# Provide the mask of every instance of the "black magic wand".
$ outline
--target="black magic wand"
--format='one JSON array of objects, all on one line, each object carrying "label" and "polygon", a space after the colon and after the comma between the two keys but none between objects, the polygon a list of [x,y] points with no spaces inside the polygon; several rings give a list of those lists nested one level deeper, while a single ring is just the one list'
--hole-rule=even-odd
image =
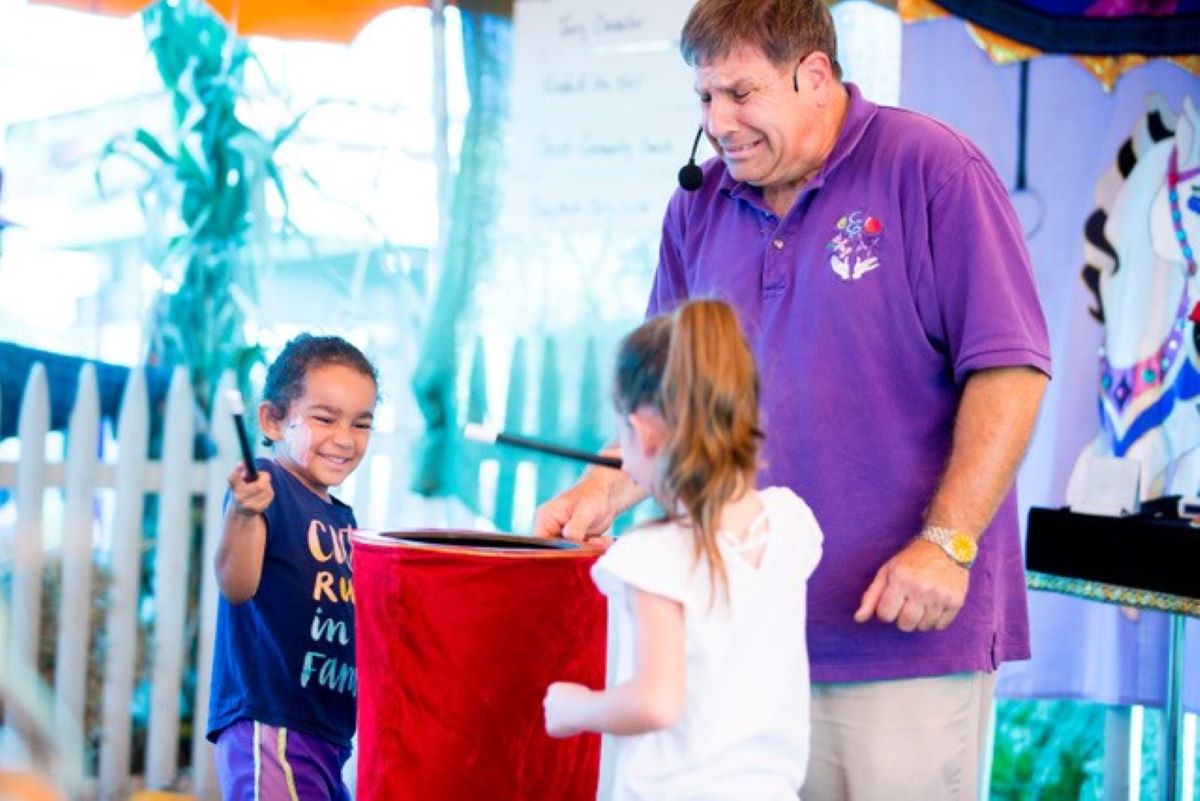
[{"label": "black magic wand", "polygon": [[623,463],[620,458],[600,455],[555,444],[519,435],[501,432],[478,423],[468,423],[464,428],[463,434],[466,439],[487,444],[503,444],[571,459],[614,469],[620,469]]},{"label": "black magic wand", "polygon": [[245,407],[241,394],[235,389],[231,389],[226,392],[226,400],[232,414],[238,438],[244,466],[244,477],[247,482],[251,483],[257,480],[258,472],[253,459],[253,453],[247,433],[244,420]]}]

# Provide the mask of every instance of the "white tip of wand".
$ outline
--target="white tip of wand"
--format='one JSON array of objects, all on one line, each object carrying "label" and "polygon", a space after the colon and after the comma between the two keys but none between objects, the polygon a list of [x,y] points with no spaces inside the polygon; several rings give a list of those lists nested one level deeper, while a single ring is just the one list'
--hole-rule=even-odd
[{"label": "white tip of wand", "polygon": [[225,392],[225,399],[231,413],[237,415],[242,415],[245,411],[245,404],[239,391],[235,389],[230,389]]},{"label": "white tip of wand", "polygon": [[486,444],[494,444],[497,440],[498,432],[493,428],[477,423],[468,423],[464,426],[463,435],[465,439]]}]

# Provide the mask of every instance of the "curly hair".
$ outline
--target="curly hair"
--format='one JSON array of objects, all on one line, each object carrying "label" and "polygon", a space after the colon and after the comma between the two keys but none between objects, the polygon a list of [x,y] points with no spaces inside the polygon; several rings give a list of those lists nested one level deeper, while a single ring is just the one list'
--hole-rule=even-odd
[{"label": "curly hair", "polygon": [[[348,367],[368,377],[378,387],[379,379],[377,370],[357,347],[339,336],[317,336],[305,333],[290,340],[268,369],[263,394],[263,401],[271,406],[276,417],[285,418],[292,403],[303,394],[305,378],[310,371],[329,365],[340,365]],[[270,446],[272,441],[264,437],[264,445]]]}]

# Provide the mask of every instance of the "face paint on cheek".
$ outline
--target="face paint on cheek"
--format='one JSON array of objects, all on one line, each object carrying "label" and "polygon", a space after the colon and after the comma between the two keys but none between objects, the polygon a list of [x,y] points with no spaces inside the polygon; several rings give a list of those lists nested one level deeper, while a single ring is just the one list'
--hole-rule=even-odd
[{"label": "face paint on cheek", "polygon": [[300,419],[291,419],[284,430],[283,441],[287,455],[297,464],[307,468],[311,460],[311,452],[310,447],[312,439],[312,433],[303,423]]}]

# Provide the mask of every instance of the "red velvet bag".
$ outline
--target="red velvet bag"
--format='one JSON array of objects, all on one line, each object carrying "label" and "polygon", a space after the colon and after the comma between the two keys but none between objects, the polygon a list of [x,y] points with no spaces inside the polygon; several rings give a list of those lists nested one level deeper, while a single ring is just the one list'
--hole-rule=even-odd
[{"label": "red velvet bag", "polygon": [[588,574],[598,554],[563,542],[469,532],[414,531],[383,534],[355,533],[353,557],[357,653],[359,754],[356,795],[359,801],[593,801],[598,786],[599,736],[590,734],[556,741],[545,734],[542,700],[550,682],[564,679],[600,689],[605,684],[606,603]]}]

